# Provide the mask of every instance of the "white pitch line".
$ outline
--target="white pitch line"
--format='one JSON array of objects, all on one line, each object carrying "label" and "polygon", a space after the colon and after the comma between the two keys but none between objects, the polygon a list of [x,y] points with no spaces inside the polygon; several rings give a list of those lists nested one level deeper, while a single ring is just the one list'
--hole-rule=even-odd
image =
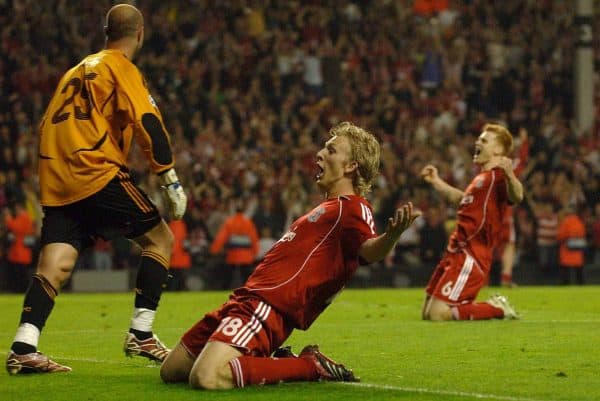
[{"label": "white pitch line", "polygon": [[[113,360],[102,360],[91,358],[80,358],[68,357],[57,355],[53,355],[52,358],[66,361],[83,362],[97,364],[101,364],[124,365],[128,365],[129,360],[123,360],[119,361]],[[150,363],[145,367],[149,367],[153,368],[156,367],[160,367],[160,365],[156,363]],[[138,358],[137,360],[142,360]],[[138,364],[132,363],[136,365]]]},{"label": "white pitch line", "polygon": [[521,323],[531,323],[535,324],[542,323],[555,323],[568,324],[575,323],[596,324],[600,323],[600,320],[589,319],[571,320],[531,320],[523,319],[518,321]]},{"label": "white pitch line", "polygon": [[[521,319],[508,322],[496,321],[497,320],[482,321],[482,322],[496,323],[500,325],[507,325],[530,324],[546,324],[550,323],[563,324],[600,324],[600,320],[596,319],[561,320],[556,319],[546,320],[529,320],[526,318],[521,318]],[[440,324],[452,325],[456,324],[457,326],[462,324],[457,322],[445,322],[433,324],[429,321],[417,320],[409,320],[400,322],[404,326],[414,325],[418,326],[429,325],[434,325],[436,326]],[[339,323],[332,323],[321,323],[322,326],[335,326]]]},{"label": "white pitch line", "polygon": [[[530,398],[510,396],[491,394],[476,393],[460,391],[444,390],[439,390],[424,388],[406,387],[387,385],[364,383],[359,383],[337,382],[337,384],[384,390],[388,390],[411,393],[418,393],[444,395],[466,397],[478,399],[490,399],[504,401],[552,401],[550,400],[543,400]],[[57,355],[58,356],[51,356],[56,359],[68,361],[84,362],[98,364],[124,365],[122,361],[106,360],[102,360],[90,358],[76,358]],[[151,368],[155,368],[159,366],[158,364],[150,364],[145,366]],[[6,356],[7,352],[0,352],[0,355]]]},{"label": "white pitch line", "polygon": [[409,393],[418,393],[457,396],[479,399],[489,399],[505,401],[552,401],[550,400],[544,400],[531,398],[511,396],[491,394],[476,393],[460,391],[430,389],[426,388],[406,387],[386,385],[365,383],[354,383],[342,382],[338,384],[368,388],[386,390],[390,390]]}]

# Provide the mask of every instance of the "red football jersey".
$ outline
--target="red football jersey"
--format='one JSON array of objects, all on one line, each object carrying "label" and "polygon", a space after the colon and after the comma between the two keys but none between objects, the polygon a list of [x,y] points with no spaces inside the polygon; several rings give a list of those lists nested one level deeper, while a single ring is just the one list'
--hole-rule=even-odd
[{"label": "red football jersey", "polygon": [[456,252],[462,249],[469,253],[485,271],[489,271],[492,262],[493,250],[496,245],[501,239],[503,219],[509,205],[505,173],[499,168],[481,172],[475,177],[465,191],[457,211],[457,225],[449,240],[448,252]]},{"label": "red football jersey", "polygon": [[359,257],[358,250],[365,240],[377,236],[371,206],[363,197],[352,195],[324,201],[311,211],[294,222],[287,233],[283,235],[267,254],[246,282],[245,286],[236,290],[235,295],[256,295],[263,299],[290,320],[296,328],[307,329],[329,304],[337,293],[344,287],[359,265]]}]

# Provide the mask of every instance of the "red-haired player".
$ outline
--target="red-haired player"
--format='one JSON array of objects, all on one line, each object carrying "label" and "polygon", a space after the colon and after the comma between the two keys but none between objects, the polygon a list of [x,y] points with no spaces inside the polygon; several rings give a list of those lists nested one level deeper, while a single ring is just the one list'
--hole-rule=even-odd
[{"label": "red-haired player", "polygon": [[496,294],[486,302],[475,302],[477,295],[488,279],[493,257],[493,251],[498,241],[506,211],[510,204],[519,203],[523,198],[523,186],[513,172],[511,159],[507,157],[513,149],[513,137],[505,127],[495,124],[486,124],[476,142],[473,161],[483,169],[472,181],[464,191],[451,186],[439,177],[437,168],[431,165],[425,166],[421,172],[422,177],[450,201],[458,206],[456,227],[449,239],[446,251],[433,273],[426,289],[426,296],[422,312],[423,320],[478,320],[496,318],[517,318],[518,316],[505,297]]}]

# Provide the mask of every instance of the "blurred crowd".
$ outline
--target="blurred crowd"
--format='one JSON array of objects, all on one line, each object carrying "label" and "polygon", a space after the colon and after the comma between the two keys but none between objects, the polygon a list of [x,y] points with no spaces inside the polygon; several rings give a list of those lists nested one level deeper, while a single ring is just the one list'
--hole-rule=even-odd
[{"label": "blurred crowd", "polygon": [[[212,263],[209,246],[224,221],[242,203],[246,215],[252,219],[266,248],[282,234],[290,223],[316,203],[319,196],[314,185],[315,155],[334,123],[348,119],[372,131],[382,142],[382,172],[369,198],[374,207],[379,230],[397,205],[410,200],[424,211],[424,218],[403,236],[396,252],[380,269],[422,268],[426,277],[438,261],[454,217],[453,210],[420,179],[419,172],[426,163],[435,163],[444,179],[463,189],[475,173],[472,162],[474,140],[483,124],[492,120],[507,125],[520,145],[520,131],[526,131],[530,150],[522,177],[527,199],[515,211],[518,256],[517,265],[528,261],[544,275],[559,265],[556,231],[567,210],[575,210],[587,227],[586,263],[600,268],[600,111],[592,129],[583,130],[574,123],[574,71],[575,49],[574,2],[563,0],[505,0],[497,2],[473,0],[317,0],[295,1],[255,0],[137,1],[146,19],[145,43],[137,61],[161,110],[175,148],[177,170],[190,199],[180,243],[190,257],[184,268],[200,269]],[[103,18],[113,2],[104,0],[65,1],[0,0],[0,204],[4,221],[24,212],[32,219],[34,240],[42,218],[37,199],[37,124],[61,74],[85,56],[104,47]],[[122,269],[135,264],[136,252],[125,240],[98,243],[82,267]],[[155,176],[149,174],[144,159],[134,152],[131,158],[131,171],[159,207],[164,208]],[[1,258],[5,262],[18,234],[0,224]],[[594,35],[595,70],[600,70],[599,38]],[[600,93],[595,76],[596,107],[600,107]],[[593,31],[600,31],[600,20],[595,15]]]}]

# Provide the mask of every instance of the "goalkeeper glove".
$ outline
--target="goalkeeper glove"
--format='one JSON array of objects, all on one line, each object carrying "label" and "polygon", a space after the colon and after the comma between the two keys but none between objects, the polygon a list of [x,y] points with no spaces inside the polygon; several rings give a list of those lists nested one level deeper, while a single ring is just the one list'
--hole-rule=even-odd
[{"label": "goalkeeper glove", "polygon": [[181,185],[174,169],[172,168],[158,176],[161,187],[169,203],[171,214],[174,219],[181,219],[185,212],[187,204],[187,197]]}]

